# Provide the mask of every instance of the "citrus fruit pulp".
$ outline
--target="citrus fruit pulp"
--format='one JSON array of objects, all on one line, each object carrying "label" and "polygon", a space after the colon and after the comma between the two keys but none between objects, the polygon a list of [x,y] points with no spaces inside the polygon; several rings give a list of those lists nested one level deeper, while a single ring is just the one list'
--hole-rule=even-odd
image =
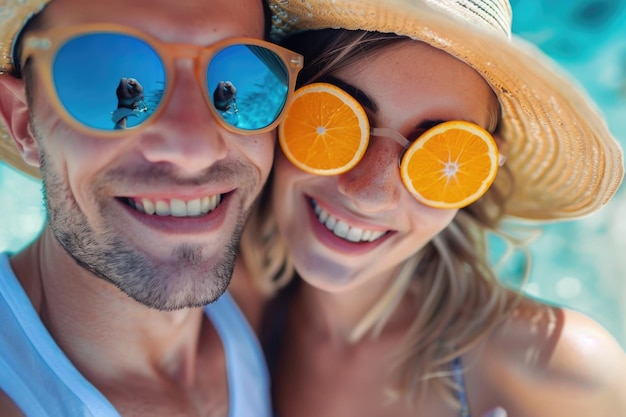
[{"label": "citrus fruit pulp", "polygon": [[367,148],[369,137],[369,123],[366,113],[357,101],[338,87],[327,83],[315,83],[299,88],[295,93],[289,109],[285,118],[279,127],[279,142],[284,153],[288,160],[303,171],[319,175],[337,175],[352,169],[363,156]]},{"label": "citrus fruit pulp", "polygon": [[403,156],[401,166],[401,177],[405,186],[418,201],[435,208],[459,208],[467,206],[482,196],[494,181],[498,167],[498,153],[497,146],[490,133],[473,123],[462,121],[448,121],[440,124],[428,130],[409,147]]}]

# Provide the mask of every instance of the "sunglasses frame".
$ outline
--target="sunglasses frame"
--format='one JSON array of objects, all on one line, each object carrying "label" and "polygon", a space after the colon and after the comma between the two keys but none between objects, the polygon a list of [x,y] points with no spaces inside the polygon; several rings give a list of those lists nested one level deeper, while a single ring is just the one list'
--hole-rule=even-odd
[{"label": "sunglasses frame", "polygon": [[[221,127],[236,134],[249,135],[264,133],[275,129],[285,115],[294,93],[297,76],[303,65],[303,56],[265,40],[241,37],[224,39],[209,46],[200,46],[182,43],[168,43],[130,27],[114,24],[82,24],[65,27],[60,27],[29,32],[24,37],[21,61],[21,69],[29,62],[33,67],[40,70],[45,89],[52,101],[53,105],[67,124],[84,133],[101,137],[119,138],[135,134],[155,122],[166,107],[173,92],[172,86],[175,82],[176,74],[174,67],[175,59],[190,58],[196,62],[195,71],[196,80],[201,89],[209,111]],[[68,41],[80,35],[108,33],[135,37],[153,48],[162,62],[166,81],[163,95],[158,107],[149,119],[137,126],[127,129],[104,130],[90,127],[75,119],[66,109],[57,93],[52,72],[53,61],[59,49]],[[249,130],[238,128],[227,123],[218,112],[211,100],[210,93],[207,85],[206,76],[210,63],[214,56],[225,48],[234,45],[249,45],[263,47],[277,55],[285,66],[289,77],[287,93],[282,110],[272,123],[260,129]]]}]

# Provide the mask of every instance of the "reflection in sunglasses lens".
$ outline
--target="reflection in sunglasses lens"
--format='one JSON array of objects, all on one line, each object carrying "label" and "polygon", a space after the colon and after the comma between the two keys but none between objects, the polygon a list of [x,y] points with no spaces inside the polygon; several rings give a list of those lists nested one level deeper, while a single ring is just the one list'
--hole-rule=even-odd
[{"label": "reflection in sunglasses lens", "polygon": [[209,65],[207,73],[207,84],[212,102],[217,112],[225,122],[240,129],[247,130],[255,130],[263,128],[274,122],[281,112],[285,104],[288,88],[288,71],[281,59],[273,52],[263,47],[252,45],[232,45],[221,50],[213,58]]},{"label": "reflection in sunglasses lens", "polygon": [[71,116],[84,125],[94,129],[109,130],[136,127],[149,118],[159,104],[165,87],[166,77],[162,61],[152,47],[140,39],[128,35],[109,33],[98,33],[79,36],[69,40],[60,48],[55,57],[52,71],[57,94],[62,104]]},{"label": "reflection in sunglasses lens", "polygon": [[[158,107],[164,94],[167,79],[163,62],[155,50],[147,42],[130,35],[115,33],[91,33],[77,36],[69,40],[59,49],[54,59],[52,71],[55,88],[61,103],[73,118],[89,128],[108,131],[139,126],[153,114]],[[273,123],[284,108],[287,96],[289,81],[288,71],[280,57],[273,52],[261,46],[237,44],[229,46],[216,53],[208,66],[206,77],[209,96],[217,113],[226,123],[243,130],[256,130],[264,128]]]}]

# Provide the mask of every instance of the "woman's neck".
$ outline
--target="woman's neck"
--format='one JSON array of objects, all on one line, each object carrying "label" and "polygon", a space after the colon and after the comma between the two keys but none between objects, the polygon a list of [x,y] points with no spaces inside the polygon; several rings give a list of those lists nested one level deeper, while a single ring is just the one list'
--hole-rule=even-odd
[{"label": "woman's neck", "polygon": [[[327,338],[335,343],[342,344],[353,343],[355,331],[367,315],[371,313],[392,286],[398,287],[397,276],[397,271],[389,271],[386,277],[381,277],[348,290],[333,292],[323,290],[304,282],[299,286],[291,309],[303,320],[299,325],[306,325],[309,330],[315,332],[320,337]],[[401,296],[401,300],[389,318],[388,325],[392,327],[395,322],[404,321],[403,317],[407,315],[408,308],[414,316],[415,304],[403,302],[407,297]],[[406,292],[401,288],[396,288],[402,295]],[[393,303],[393,298],[384,304]]]}]

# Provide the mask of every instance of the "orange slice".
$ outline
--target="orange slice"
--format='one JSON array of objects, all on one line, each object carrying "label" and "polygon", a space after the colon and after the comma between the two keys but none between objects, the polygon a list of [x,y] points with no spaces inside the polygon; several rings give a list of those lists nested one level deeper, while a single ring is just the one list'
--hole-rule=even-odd
[{"label": "orange slice", "polygon": [[286,157],[297,167],[306,172],[319,175],[337,175],[353,168],[363,156],[367,148],[369,136],[369,122],[365,111],[355,99],[336,86],[325,83],[314,83],[298,89],[295,93],[287,115],[279,127],[279,142]]},{"label": "orange slice", "polygon": [[498,153],[497,146],[490,133],[473,123],[461,121],[450,121],[438,125],[428,130],[413,143],[402,157],[401,178],[408,191],[419,201],[434,208],[460,208],[470,204],[482,196],[494,181],[498,168]]}]

